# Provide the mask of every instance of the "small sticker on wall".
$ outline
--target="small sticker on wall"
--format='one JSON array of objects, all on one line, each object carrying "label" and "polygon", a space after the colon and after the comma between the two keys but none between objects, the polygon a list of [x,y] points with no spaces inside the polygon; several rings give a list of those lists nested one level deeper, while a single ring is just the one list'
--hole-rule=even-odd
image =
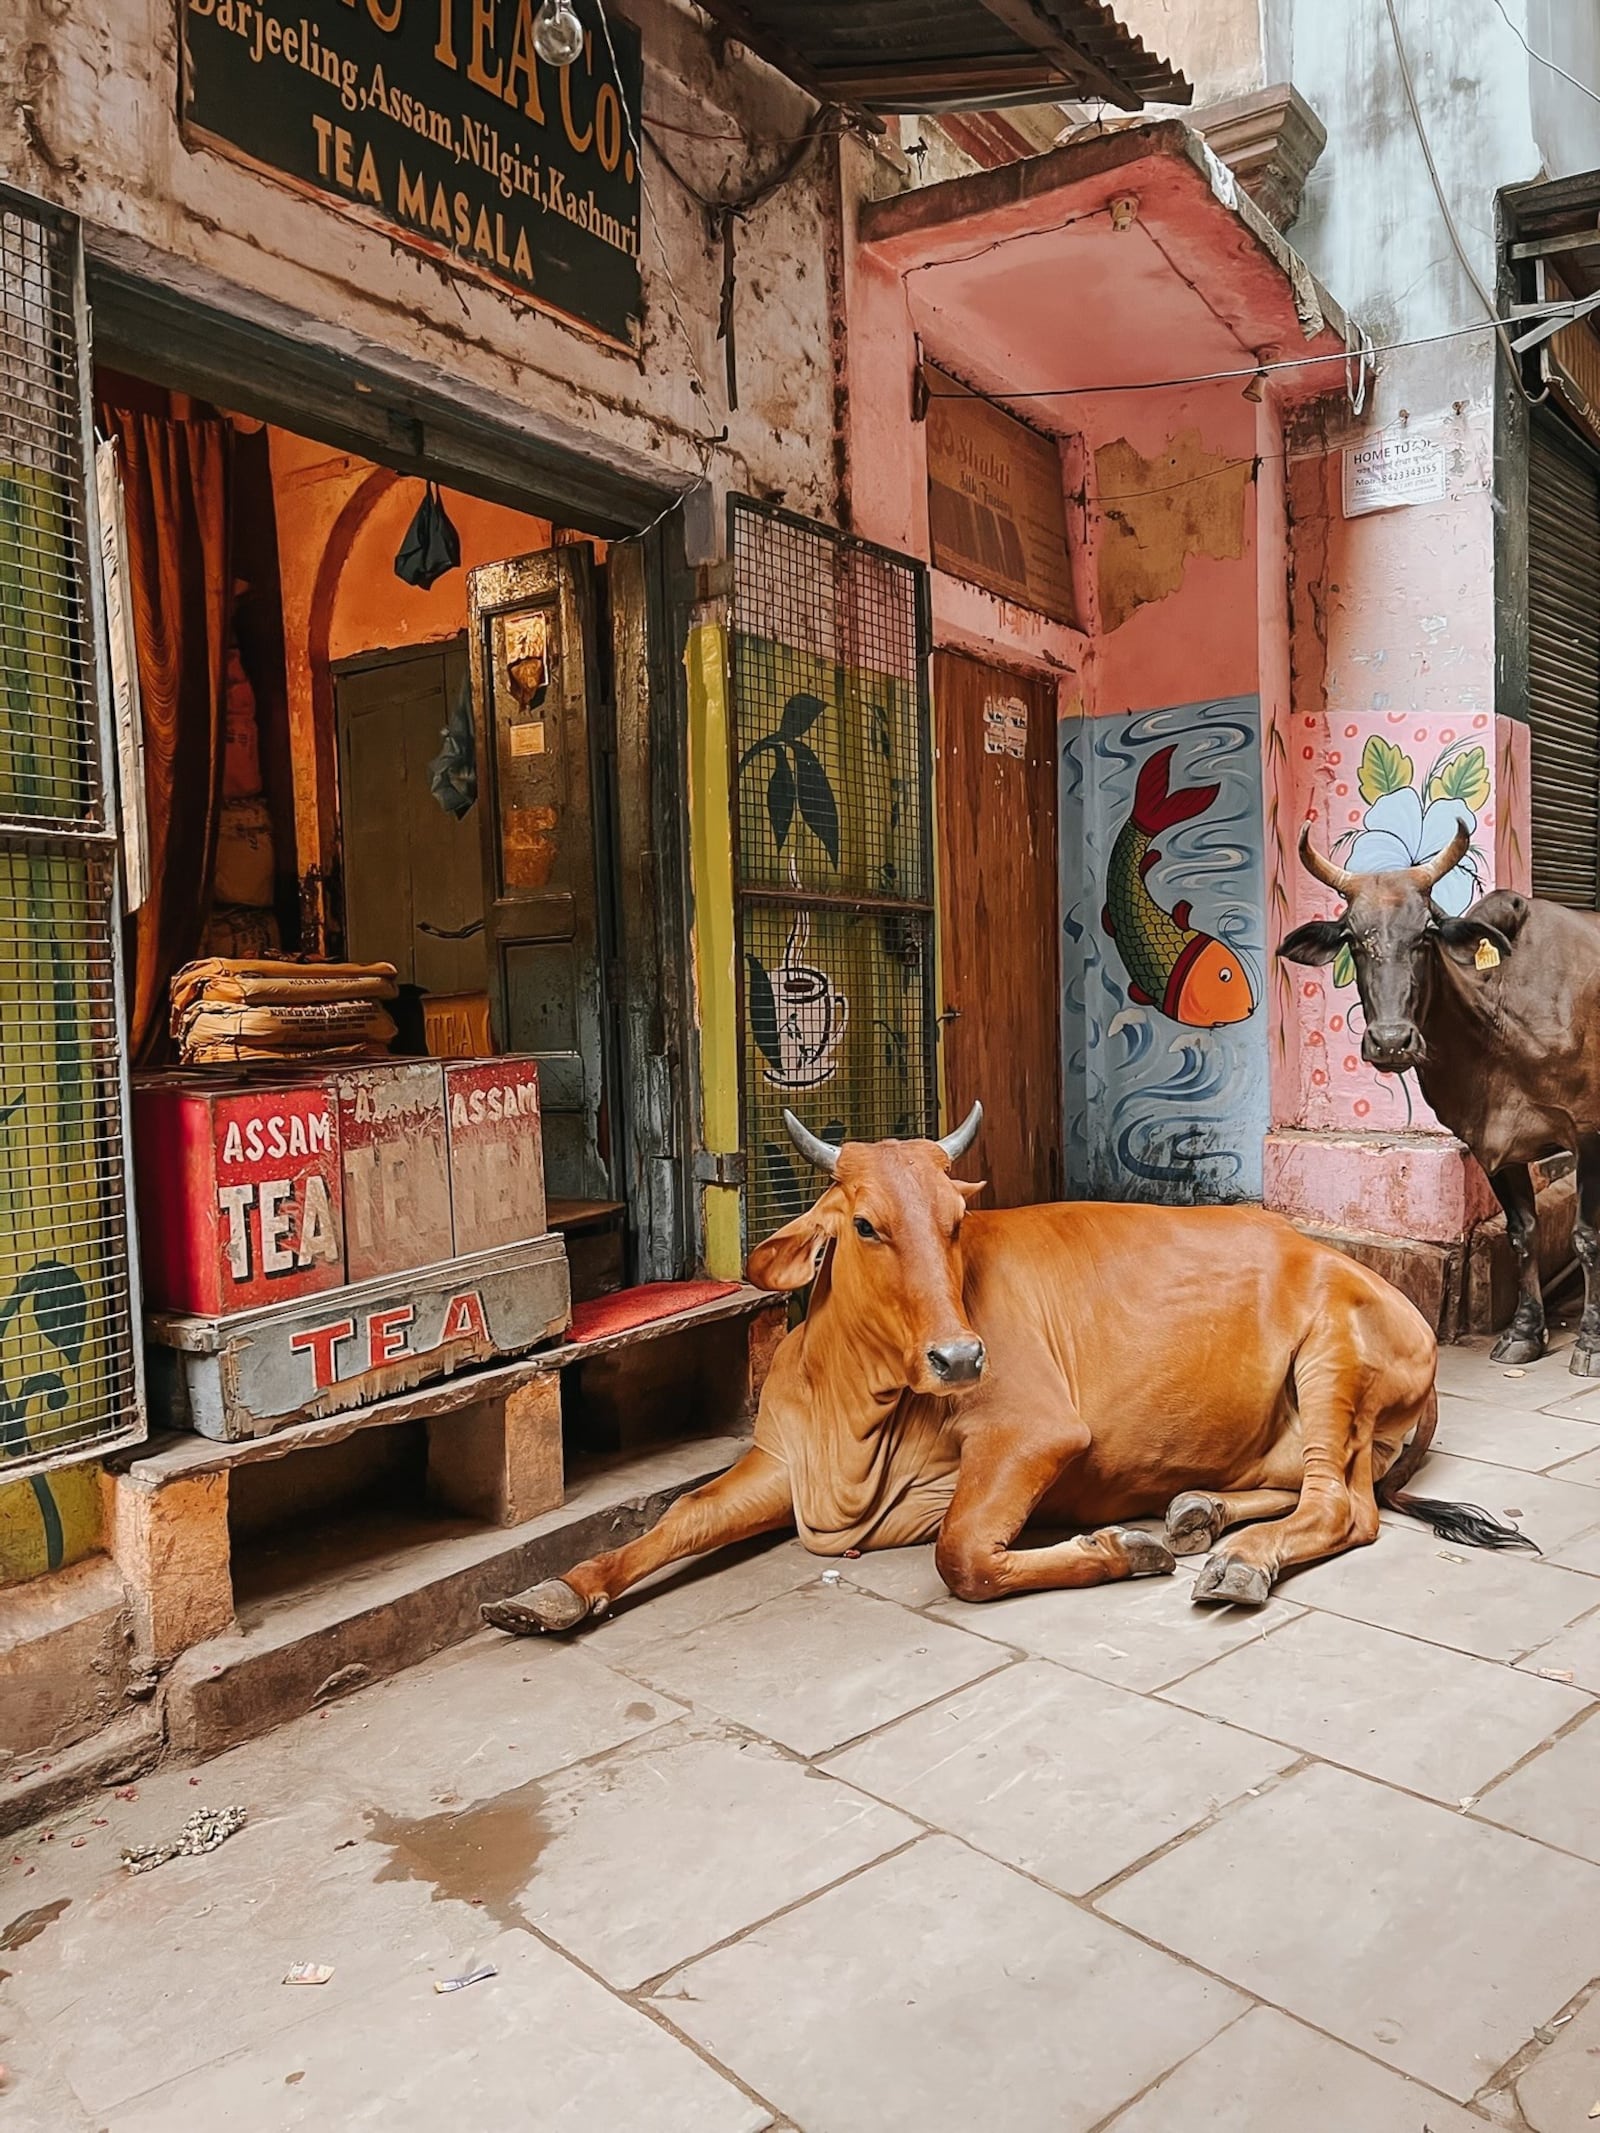
[{"label": "small sticker on wall", "polygon": [[1446,446],[1436,429],[1415,427],[1373,438],[1342,451],[1343,513],[1346,518],[1398,507],[1442,501],[1446,495]]},{"label": "small sticker on wall", "polygon": [[541,720],[519,723],[510,728],[510,751],[513,757],[518,757],[543,754],[546,750],[545,722]]},{"label": "small sticker on wall", "polygon": [[1017,699],[988,699],[984,708],[984,748],[986,754],[1005,755],[1020,760],[1027,756],[1028,714],[1026,705]]}]

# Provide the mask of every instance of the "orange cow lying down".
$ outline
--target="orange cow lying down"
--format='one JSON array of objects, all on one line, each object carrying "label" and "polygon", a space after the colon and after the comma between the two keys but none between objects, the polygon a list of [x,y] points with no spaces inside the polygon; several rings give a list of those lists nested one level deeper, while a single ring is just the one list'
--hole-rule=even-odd
[{"label": "orange cow lying down", "polygon": [[[793,1525],[808,1548],[825,1556],[936,1540],[936,1566],[952,1593],[968,1601],[1173,1571],[1175,1554],[1213,1550],[1194,1583],[1195,1601],[1263,1605],[1280,1570],[1375,1541],[1385,1502],[1424,1459],[1434,1428],[1435,1337],[1409,1301],[1371,1272],[1259,1209],[1070,1204],[968,1213],[976,1187],[949,1176],[982,1120],[980,1107],[945,1141],[826,1144],[785,1114],[796,1146],[832,1180],[814,1206],[751,1253],[750,1280],[778,1292],[814,1284],[807,1318],[781,1343],[762,1395],[753,1448],[716,1480],[678,1499],[646,1536],[482,1611],[491,1624],[516,1633],[571,1629],[666,1563]],[[1014,1546],[1028,1522],[1088,1529],[1049,1546]],[[1164,1515],[1165,1538],[1117,1522]]]}]

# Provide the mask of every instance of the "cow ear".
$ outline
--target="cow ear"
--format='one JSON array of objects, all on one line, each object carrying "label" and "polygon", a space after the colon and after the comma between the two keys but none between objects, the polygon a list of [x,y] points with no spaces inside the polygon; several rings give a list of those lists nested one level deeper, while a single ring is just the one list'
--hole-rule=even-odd
[{"label": "cow ear", "polygon": [[1501,959],[1512,953],[1512,940],[1495,925],[1469,914],[1458,918],[1442,918],[1431,928],[1439,942],[1447,948],[1468,948],[1485,941],[1491,944]]},{"label": "cow ear", "polygon": [[1296,928],[1281,942],[1277,950],[1278,957],[1303,965],[1318,966],[1330,964],[1348,940],[1344,920],[1317,920]]},{"label": "cow ear", "polygon": [[752,1249],[747,1264],[747,1277],[754,1286],[774,1292],[790,1292],[805,1287],[813,1278],[827,1245],[832,1241],[845,1201],[836,1188],[831,1188],[808,1210]]},{"label": "cow ear", "polygon": [[986,1189],[987,1181],[976,1182],[952,1179],[952,1183],[965,1201],[970,1202]]},{"label": "cow ear", "polygon": [[1491,926],[1507,940],[1515,941],[1529,914],[1529,899],[1519,893],[1502,889],[1488,891],[1471,906],[1465,917]]}]

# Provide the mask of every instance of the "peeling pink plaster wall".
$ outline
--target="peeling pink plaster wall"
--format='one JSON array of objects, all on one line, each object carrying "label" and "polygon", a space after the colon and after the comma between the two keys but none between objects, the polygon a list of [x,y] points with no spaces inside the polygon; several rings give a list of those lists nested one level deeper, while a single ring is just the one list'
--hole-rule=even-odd
[{"label": "peeling pink plaster wall", "polygon": [[[1257,487],[1247,476],[1243,494],[1240,552],[1236,559],[1191,553],[1184,562],[1181,582],[1173,594],[1139,607],[1120,627],[1095,639],[1097,710],[1107,714],[1256,692],[1260,667],[1257,584]],[[1247,468],[1257,455],[1257,406],[1242,399],[1236,382],[1180,391],[1097,395],[1075,403],[1091,453],[1122,438],[1146,461],[1160,461],[1186,433],[1197,432],[1206,451],[1221,458],[1216,484],[1233,496],[1229,473]],[[1098,544],[1112,510],[1138,517],[1139,500],[1128,491],[1114,497],[1094,488],[1089,508],[1091,549]],[[1175,471],[1174,483],[1203,493],[1214,478],[1193,479]],[[1092,611],[1096,632],[1102,627],[1098,609]]]}]

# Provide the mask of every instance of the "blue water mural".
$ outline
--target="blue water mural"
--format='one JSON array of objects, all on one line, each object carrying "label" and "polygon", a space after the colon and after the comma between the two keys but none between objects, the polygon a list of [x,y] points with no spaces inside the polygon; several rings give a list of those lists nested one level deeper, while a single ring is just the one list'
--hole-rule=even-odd
[{"label": "blue water mural", "polygon": [[1263,1140],[1269,1122],[1263,838],[1259,701],[1251,695],[1102,719],[1071,719],[1062,725],[1060,803],[1063,934],[1063,1062],[1069,1189],[1078,1196],[1180,1202],[1259,1199]]}]

